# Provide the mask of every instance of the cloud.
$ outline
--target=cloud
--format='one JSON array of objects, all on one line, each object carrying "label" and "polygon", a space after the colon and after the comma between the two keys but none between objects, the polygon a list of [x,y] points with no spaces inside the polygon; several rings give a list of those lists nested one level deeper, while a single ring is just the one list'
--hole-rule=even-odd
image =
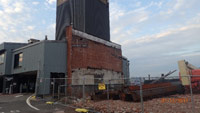
[{"label": "cloud", "polygon": [[[161,73],[167,73],[169,70],[178,69],[177,64],[178,60],[186,59],[193,64],[198,66],[200,65],[199,54],[200,47],[199,44],[200,40],[199,36],[200,26],[200,10],[199,8],[200,0],[190,0],[190,2],[183,0],[172,0],[148,1],[126,0],[123,1],[119,0],[110,0],[110,11],[111,33],[111,40],[122,45],[123,53],[130,60],[131,64],[130,68],[131,72],[131,76],[145,76],[149,74],[160,76]],[[26,42],[30,38],[44,39],[47,34],[49,39],[55,39],[55,20],[56,8],[55,4],[56,0],[45,0],[42,4],[38,5],[41,2],[35,1],[28,2],[25,0],[0,0],[0,43],[6,41],[17,42]]]},{"label": "cloud", "polygon": [[45,0],[48,2],[46,3],[52,4],[57,1],[55,0]]},{"label": "cloud", "polygon": [[3,10],[2,11],[9,14],[16,13],[21,13],[24,8],[25,7],[23,2],[14,2],[14,0],[12,4],[10,1],[12,0],[8,0],[9,1],[5,2],[6,0],[1,0],[0,2],[0,6],[2,6]]},{"label": "cloud", "polygon": [[195,53],[197,52],[193,53],[180,55],[182,56],[180,57],[191,57],[196,56],[200,56],[200,52]]},{"label": "cloud", "polygon": [[31,3],[34,5],[38,5],[40,3],[35,1]]},{"label": "cloud", "polygon": [[[26,25],[27,23],[30,19],[30,12],[29,14],[30,9],[27,4],[24,0],[17,0],[19,1],[11,0],[0,0],[0,18],[0,31],[1,38],[0,43],[4,42],[4,41],[8,42],[9,41],[13,42],[16,41],[24,41],[23,31],[23,27],[29,25]],[[26,27],[28,28],[30,27]]]},{"label": "cloud", "polygon": [[27,26],[27,29],[30,30],[34,30],[35,26]]},{"label": "cloud", "polygon": [[[149,2],[144,5],[142,1],[139,7],[134,7],[128,9],[122,6],[128,6],[122,2],[116,2],[111,5],[111,18],[111,40],[122,45],[123,50],[123,54],[130,60],[131,64],[130,68],[131,72],[131,76],[146,76],[149,74],[156,76],[160,76],[161,73],[166,73],[171,70],[178,69],[177,65],[177,61],[180,60],[185,59],[194,64],[200,65],[200,59],[197,58],[200,57],[198,50],[200,50],[200,46],[198,42],[200,42],[199,32],[200,30],[200,9],[198,9],[198,5],[196,5],[200,3],[198,0],[193,0],[189,3],[185,1],[187,0],[165,1],[162,0],[158,2]],[[178,76],[178,73],[173,74]]]},{"label": "cloud", "polygon": [[188,29],[193,29],[195,28],[200,29],[200,24],[193,24],[195,25],[190,25],[174,29],[175,28],[165,29],[166,30],[159,33],[153,35],[149,35],[141,37],[134,39],[128,40],[121,43],[124,45],[135,44],[139,44],[150,43],[156,40],[159,40],[159,38],[164,38],[170,35],[172,35],[180,32],[190,30]]},{"label": "cloud", "polygon": [[[141,76],[145,76],[149,74],[158,75],[163,72],[167,72],[169,70],[178,69],[177,65],[177,61],[180,60],[184,59],[188,60],[193,63],[197,63],[197,65],[200,65],[200,60],[195,58],[200,58],[200,53],[196,51],[200,50],[200,46],[199,43],[200,39],[199,37],[200,25],[193,25],[189,26],[188,26],[170,31],[169,29],[166,34],[162,35],[159,35],[164,33],[158,33],[158,34],[151,37],[145,38],[140,40],[136,40],[126,44],[123,44],[124,55],[126,55],[130,60],[132,65],[131,68],[135,70],[131,70],[132,76],[136,75]],[[155,36],[156,38],[153,37]]]}]

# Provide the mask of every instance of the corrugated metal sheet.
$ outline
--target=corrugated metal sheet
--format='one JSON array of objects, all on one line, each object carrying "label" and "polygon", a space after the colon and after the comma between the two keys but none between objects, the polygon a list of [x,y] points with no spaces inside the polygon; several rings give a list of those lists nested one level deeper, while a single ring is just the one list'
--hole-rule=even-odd
[{"label": "corrugated metal sheet", "polygon": [[74,16],[73,21],[73,25],[74,29],[85,32],[85,0],[73,0],[72,5],[73,3],[73,18]]},{"label": "corrugated metal sheet", "polygon": [[[66,27],[71,25],[71,17],[72,19],[71,14],[70,1],[67,1],[57,6],[57,9],[56,16],[57,14],[56,19],[56,40],[61,40],[65,39],[65,29]],[[59,4],[59,1],[57,1],[57,4]]]},{"label": "corrugated metal sheet", "polygon": [[64,32],[66,27],[73,23],[73,28],[77,30],[82,31],[108,41],[110,41],[110,34],[109,9],[109,5],[107,1],[108,0],[69,0],[57,6],[57,17],[56,36],[56,40],[61,40],[65,39],[65,32]]},{"label": "corrugated metal sheet", "polygon": [[85,14],[85,27],[86,33],[90,34],[105,40],[110,41],[110,27],[109,22],[110,24],[109,19],[109,4],[105,4],[99,0],[86,0],[85,7],[86,9]]}]

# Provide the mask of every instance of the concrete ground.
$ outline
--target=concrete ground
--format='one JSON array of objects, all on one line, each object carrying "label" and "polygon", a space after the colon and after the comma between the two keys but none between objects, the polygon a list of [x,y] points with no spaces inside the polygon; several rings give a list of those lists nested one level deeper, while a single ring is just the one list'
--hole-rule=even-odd
[{"label": "concrete ground", "polygon": [[36,110],[30,107],[26,102],[27,98],[31,96],[31,94],[22,94],[6,95],[1,95],[0,93],[0,113],[66,113],[64,112],[71,113],[77,113],[73,110],[75,109],[65,107],[57,104],[53,105],[47,105],[45,101],[40,100],[36,101],[30,101],[33,106],[39,109],[40,110]]}]

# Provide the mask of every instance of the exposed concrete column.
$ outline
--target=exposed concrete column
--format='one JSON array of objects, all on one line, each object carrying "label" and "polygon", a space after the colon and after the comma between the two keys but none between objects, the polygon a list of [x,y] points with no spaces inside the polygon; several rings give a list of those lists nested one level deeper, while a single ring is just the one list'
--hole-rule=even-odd
[{"label": "exposed concrete column", "polygon": [[72,57],[71,59],[72,55],[72,26],[70,26],[66,28],[66,35],[67,49],[66,48],[67,52],[67,79],[68,77],[67,84],[68,87],[67,88],[67,92],[70,96],[71,95],[72,87],[71,89],[72,79],[72,64],[71,66],[72,62]]}]

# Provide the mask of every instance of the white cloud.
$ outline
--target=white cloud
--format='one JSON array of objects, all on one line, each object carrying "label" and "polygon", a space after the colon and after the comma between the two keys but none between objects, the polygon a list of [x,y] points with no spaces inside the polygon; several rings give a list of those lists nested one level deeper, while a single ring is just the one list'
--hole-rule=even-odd
[{"label": "white cloud", "polygon": [[8,42],[20,41],[24,41],[23,31],[22,31],[24,26],[27,26],[26,23],[29,19],[30,21],[30,16],[29,14],[30,8],[29,8],[24,0],[0,0],[0,19],[0,36],[2,39],[1,41],[0,39],[0,43],[4,42],[4,41]]},{"label": "white cloud", "polygon": [[40,3],[35,1],[31,3],[34,5],[38,5]]},{"label": "white cloud", "polygon": [[34,30],[35,26],[27,26],[27,29],[30,30]]},{"label": "white cloud", "polygon": [[145,6],[142,2],[140,7],[135,7],[127,9],[125,6],[126,4],[117,3],[117,2],[111,4],[111,40],[117,43],[122,44],[123,51],[123,55],[127,56],[130,59],[131,65],[130,69],[132,74],[139,76],[144,76],[152,73],[156,74],[166,72],[172,69],[177,69],[177,61],[181,59],[185,59],[194,62],[199,62],[196,64],[200,65],[200,61],[198,58],[200,55],[195,52],[193,47],[197,46],[195,50],[199,50],[200,48],[198,43],[200,40],[199,34],[200,28],[200,18],[198,5],[196,5],[200,3],[198,0],[191,0],[189,4],[186,0],[178,1],[180,0],[175,0],[168,1],[162,0],[158,2],[151,2]]},{"label": "white cloud", "polygon": [[134,39],[132,39],[122,42],[123,45],[136,44],[149,43],[155,40],[157,40],[161,38],[164,38],[170,35],[178,33],[184,31],[191,29],[198,28],[196,29],[200,29],[200,24],[193,24],[195,25],[182,26],[184,27],[177,28],[175,29],[171,28],[167,30],[163,31],[159,33],[155,34],[149,36],[149,35]]},{"label": "white cloud", "polygon": [[[190,2],[186,2],[186,0],[175,0],[167,1],[163,0],[154,2],[145,2],[145,6],[143,1],[135,2],[127,0],[127,3],[116,0],[114,2],[110,1],[111,35],[111,40],[120,44],[122,44],[123,51],[123,55],[127,56],[131,62],[131,74],[140,75],[144,75],[153,73],[156,74],[166,72],[172,69],[177,69],[177,60],[182,59],[188,59],[195,63],[200,64],[199,56],[198,52],[191,51],[193,46],[197,46],[195,50],[200,49],[198,42],[200,41],[199,35],[200,27],[200,19],[199,0],[190,0]],[[49,39],[55,39],[55,19],[46,19],[46,17],[51,18],[55,18],[55,10],[57,8],[53,5],[57,0],[45,0],[43,5],[45,6],[41,9],[40,9],[38,14],[43,16],[42,18],[33,14],[33,9],[27,5],[33,4],[35,9],[40,2],[34,1],[29,3],[25,0],[0,0],[0,43],[4,41],[8,42],[9,41],[14,42],[16,41],[21,42],[25,42],[29,38],[45,39],[43,38],[47,34]],[[32,23],[35,18],[41,19],[41,21],[37,23],[38,22]],[[131,4],[132,3],[134,5],[127,5],[130,7],[128,9],[126,4]]]},{"label": "white cloud", "polygon": [[149,18],[148,15],[145,15],[138,20],[139,23],[144,21],[148,19]]},{"label": "white cloud", "polygon": [[[2,12],[9,13],[9,14],[16,13],[21,13],[24,8],[25,7],[23,2],[14,2],[14,0],[11,4],[11,2],[4,2],[7,0],[4,1],[0,1],[0,7],[1,5],[3,9]],[[11,0],[8,0],[9,1]]]},{"label": "white cloud", "polygon": [[191,57],[196,56],[200,56],[200,52],[196,53],[184,54],[180,56],[182,57]]},{"label": "white cloud", "polygon": [[128,42],[122,45],[124,54],[125,55],[130,59],[133,64],[132,69],[134,65],[134,70],[131,70],[131,72],[137,75],[143,76],[149,74],[149,73],[157,75],[162,72],[166,72],[167,70],[178,69],[177,65],[177,61],[183,59],[188,60],[192,62],[196,62],[199,66],[200,64],[200,59],[199,61],[200,53],[196,51],[200,51],[200,44],[199,46],[200,37],[199,39],[200,24],[198,25],[191,25],[171,30],[164,32],[159,33],[151,36],[147,36],[141,39],[140,38],[136,40]]},{"label": "white cloud", "polygon": [[49,4],[52,4],[57,1],[55,0],[46,0]]},{"label": "white cloud", "polygon": [[14,4],[15,8],[14,11],[18,13],[19,13],[20,11],[21,13],[24,8],[24,6],[22,2],[20,2],[22,3],[18,2]]}]

